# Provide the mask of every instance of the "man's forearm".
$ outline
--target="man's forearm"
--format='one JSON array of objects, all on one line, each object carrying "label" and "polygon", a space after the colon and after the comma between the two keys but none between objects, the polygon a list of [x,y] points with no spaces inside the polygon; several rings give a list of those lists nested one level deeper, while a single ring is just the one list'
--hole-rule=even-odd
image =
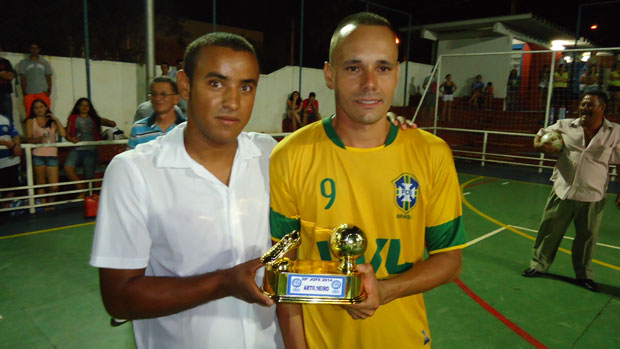
[{"label": "man's forearm", "polygon": [[163,277],[139,276],[127,282],[118,289],[114,289],[109,281],[111,269],[100,269],[100,277],[101,291],[106,309],[113,317],[124,319],[136,319],[151,318],[169,315],[193,308],[201,304],[227,296],[225,288],[221,287],[226,277],[223,271],[219,271],[203,275],[188,277]]},{"label": "man's forearm", "polygon": [[537,135],[536,135],[533,142],[533,146],[535,150],[539,152],[543,152],[544,150],[543,144],[541,141],[541,136]]},{"label": "man's forearm", "polygon": [[279,303],[276,309],[279,325],[281,330],[284,343],[287,349],[296,348],[306,348],[306,344],[305,335],[303,327],[303,319],[302,306],[299,304],[293,304]]},{"label": "man's forearm", "polygon": [[24,75],[20,75],[20,81],[22,93],[25,97],[26,94],[27,84],[27,82]]},{"label": "man's forearm", "polygon": [[48,93],[51,94],[52,88],[52,80],[51,75],[47,75]]},{"label": "man's forearm", "polygon": [[0,78],[7,79],[5,80],[10,80],[14,79],[15,75],[13,72],[9,71],[1,71],[0,74]]},{"label": "man's forearm", "polygon": [[410,270],[396,277],[386,280],[380,281],[381,285],[383,298],[382,304],[386,304],[395,299],[425,292],[443,284],[453,281],[460,275],[462,260],[462,251],[458,249],[454,250],[430,255],[427,259],[414,265]]}]

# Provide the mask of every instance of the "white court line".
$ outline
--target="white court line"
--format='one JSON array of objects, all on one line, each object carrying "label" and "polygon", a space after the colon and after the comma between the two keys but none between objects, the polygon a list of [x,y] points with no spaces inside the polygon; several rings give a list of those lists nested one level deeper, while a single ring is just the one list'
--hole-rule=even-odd
[{"label": "white court line", "polygon": [[[471,246],[483,240],[495,235],[500,232],[506,229],[507,228],[501,227],[491,232],[470,241],[466,243],[466,246]],[[537,232],[537,230],[532,229],[518,226],[514,225],[510,225],[511,227],[522,230],[533,232]],[[598,246],[606,247],[620,250],[620,247],[606,244],[602,243],[597,243]],[[565,239],[574,240],[574,238],[572,237],[568,237],[564,236]]]},{"label": "white court line", "polygon": [[510,183],[511,182],[505,182],[501,183],[501,185],[506,185]]},{"label": "white court line", "polygon": [[494,235],[506,229],[503,227],[501,227],[491,232],[477,238],[466,243],[467,246],[470,246],[476,243]]},{"label": "white court line", "polygon": [[467,192],[463,193],[464,196],[467,195],[471,194],[471,192]]},{"label": "white court line", "polygon": [[[597,243],[598,246],[608,247],[609,248],[616,249],[620,250],[620,247],[618,246],[610,245],[602,243]],[[514,225],[510,225],[515,228],[532,232],[537,232],[537,230],[527,228]],[[573,239],[575,238],[571,237],[564,236],[563,238],[571,240],[575,240]]]}]

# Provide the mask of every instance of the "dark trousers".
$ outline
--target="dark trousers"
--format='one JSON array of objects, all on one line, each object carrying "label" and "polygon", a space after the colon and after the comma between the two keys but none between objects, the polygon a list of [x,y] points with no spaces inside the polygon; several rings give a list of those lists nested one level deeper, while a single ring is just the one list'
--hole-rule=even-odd
[{"label": "dark trousers", "polygon": [[9,93],[0,93],[0,115],[4,115],[5,116],[10,120],[10,124],[13,126],[14,125],[13,116],[13,111],[11,94]]}]

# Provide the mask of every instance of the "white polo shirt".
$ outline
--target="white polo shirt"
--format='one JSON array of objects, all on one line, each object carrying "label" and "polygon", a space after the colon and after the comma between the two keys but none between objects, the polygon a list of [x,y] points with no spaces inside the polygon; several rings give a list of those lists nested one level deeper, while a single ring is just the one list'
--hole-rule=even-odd
[{"label": "white polo shirt", "polygon": [[[90,263],[96,267],[123,269],[146,268],[146,275],[183,277],[202,274],[231,267],[259,256],[271,246],[269,228],[269,157],[276,142],[269,136],[256,133],[240,133],[229,185],[225,185],[186,153],[183,136],[187,123],[182,123],[166,135],[116,156],[107,168],[104,179]],[[266,308],[258,305],[251,305],[232,297],[226,297],[177,314],[153,319],[137,320],[132,323],[138,348],[269,348],[281,346],[281,337],[275,321],[275,307]],[[256,276],[257,285],[262,285],[262,268]]]},{"label": "white polo shirt", "polygon": [[567,199],[585,202],[596,202],[604,199],[609,180],[609,164],[620,164],[620,125],[604,119],[601,127],[586,147],[584,134],[580,118],[574,119],[563,119],[545,129],[540,129],[537,135],[541,136],[549,132],[560,132],[563,136],[564,146],[556,163],[551,178],[556,195],[563,200]]}]

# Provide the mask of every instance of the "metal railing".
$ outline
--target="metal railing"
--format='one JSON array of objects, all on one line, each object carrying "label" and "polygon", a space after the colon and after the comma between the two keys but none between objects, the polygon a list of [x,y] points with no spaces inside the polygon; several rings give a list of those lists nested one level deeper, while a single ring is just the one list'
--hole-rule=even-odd
[{"label": "metal railing", "polygon": [[[21,210],[28,209],[29,213],[34,214],[37,208],[83,201],[82,197],[45,203],[36,203],[37,198],[83,193],[91,194],[96,191],[101,189],[93,184],[102,181],[102,177],[84,180],[42,184],[35,185],[32,158],[32,149],[44,147],[71,147],[91,145],[114,145],[127,144],[128,140],[124,140],[102,141],[92,141],[75,143],[65,142],[38,144],[23,143],[22,147],[26,161],[26,171],[27,185],[18,187],[6,188],[0,188],[0,193],[23,190],[27,190],[27,195],[0,198],[0,205],[6,202],[18,200],[27,200],[28,204],[16,207],[0,208],[0,212]],[[500,135],[533,138],[534,134],[526,133],[471,129],[440,127],[419,127],[436,133],[438,131],[470,133],[475,134],[483,134],[483,139],[480,151],[470,149],[466,150],[453,147],[454,158],[468,160],[480,161],[482,167],[487,162],[524,166],[543,168],[552,168],[556,158],[546,158],[542,153],[538,156],[525,156],[488,152],[488,135]],[[59,191],[51,193],[35,194],[36,189],[56,186],[60,187],[74,185],[86,182],[89,188]],[[491,157],[537,161],[537,163],[527,163],[494,159]],[[269,135],[275,138],[284,138],[291,133],[270,133]],[[611,166],[612,181],[617,175],[617,166]],[[3,145],[0,149],[7,149]],[[470,156],[474,154],[480,157]]]},{"label": "metal railing", "polygon": [[[93,183],[102,182],[102,178],[97,178],[75,181],[69,181],[34,185],[34,175],[32,159],[32,149],[47,147],[72,147],[94,145],[104,145],[127,144],[128,140],[124,139],[122,140],[100,141],[85,141],[76,143],[66,142],[35,144],[25,143],[21,144],[26,163],[26,177],[27,185],[18,187],[4,188],[0,188],[0,193],[17,191],[22,190],[27,190],[27,195],[0,198],[0,205],[17,200],[27,200],[29,204],[15,207],[0,208],[0,212],[21,210],[28,209],[31,214],[36,212],[36,208],[83,201],[83,199],[79,198],[51,202],[49,203],[36,203],[36,199],[70,194],[87,193],[90,195],[99,188],[93,186]],[[51,193],[38,194],[34,193],[36,189],[59,186],[57,187],[79,184],[86,183],[89,188],[63,191],[59,191]],[[7,149],[3,145],[0,149]]]}]

